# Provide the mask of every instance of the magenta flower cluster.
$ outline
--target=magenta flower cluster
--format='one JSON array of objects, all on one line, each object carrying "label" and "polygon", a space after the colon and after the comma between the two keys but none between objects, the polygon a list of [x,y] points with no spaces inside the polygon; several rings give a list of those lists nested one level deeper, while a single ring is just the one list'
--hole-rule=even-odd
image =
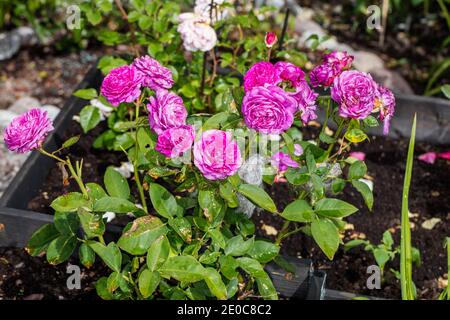
[{"label": "magenta flower cluster", "polygon": [[134,60],[133,64],[129,65],[121,66],[110,71],[110,72],[105,78],[101,86],[101,93],[113,106],[117,106],[121,103],[130,103],[138,99],[141,93],[141,87],[147,87],[153,90],[166,89],[170,89],[173,84],[172,73],[168,68],[164,67],[156,60],[148,56],[144,56]]},{"label": "magenta flower cluster", "polygon": [[305,124],[311,120],[316,119],[316,99],[318,95],[312,91],[305,79],[305,73],[299,67],[287,62],[279,62],[274,65],[269,62],[258,62],[252,66],[244,76],[244,86],[245,94],[242,105],[242,112],[246,125],[250,128],[266,134],[279,134],[287,130],[292,126],[296,113],[299,112],[302,120]]},{"label": "magenta flower cluster", "polygon": [[29,111],[13,119],[3,133],[5,143],[9,150],[20,153],[24,153],[41,147],[43,142],[50,131],[54,130],[52,122],[47,116],[47,112],[38,108],[34,108]]},{"label": "magenta flower cluster", "polygon": [[317,66],[311,71],[310,76],[310,81],[312,86],[315,87],[322,86],[326,88],[330,87],[333,83],[335,78],[339,76],[342,72],[351,68],[353,61],[353,56],[347,54],[347,52],[342,52],[334,51],[324,56],[322,64]]}]

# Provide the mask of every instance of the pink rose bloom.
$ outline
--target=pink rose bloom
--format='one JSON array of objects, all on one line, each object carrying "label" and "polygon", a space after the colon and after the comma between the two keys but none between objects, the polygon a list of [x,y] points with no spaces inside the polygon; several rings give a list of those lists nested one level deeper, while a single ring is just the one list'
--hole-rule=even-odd
[{"label": "pink rose bloom", "polygon": [[264,87],[255,87],[244,96],[242,107],[242,112],[246,125],[250,128],[266,134],[278,134],[285,131],[291,127],[297,107],[297,103],[295,99],[287,94],[283,89],[273,85],[267,85]]},{"label": "pink rose bloom", "polygon": [[296,88],[296,91],[292,93],[287,93],[291,96],[297,101],[298,107],[298,111],[301,112],[301,118],[303,123],[306,124],[310,121],[317,119],[316,108],[316,101],[318,94],[311,89],[306,81],[302,81]]},{"label": "pink rose bloom", "polygon": [[5,129],[3,133],[5,143],[9,150],[20,153],[24,153],[35,149],[40,148],[48,133],[54,129],[52,122],[47,116],[47,112],[38,108],[34,108],[29,111],[13,119],[11,123]]},{"label": "pink rose bloom", "polygon": [[281,62],[277,62],[274,66],[279,78],[283,81],[289,81],[293,87],[299,86],[298,85],[302,82],[303,82],[305,78],[305,74],[300,67],[297,66],[291,63],[287,62],[279,61]]},{"label": "pink rose bloom", "polygon": [[272,32],[267,32],[265,36],[265,43],[267,48],[272,48],[275,43],[276,43],[278,39],[276,34]]},{"label": "pink rose bloom", "polygon": [[134,59],[133,65],[138,75],[142,77],[142,85],[149,88],[153,90],[164,89],[170,89],[174,82],[172,78],[172,74],[171,70],[163,66],[156,60],[146,55],[142,57]]},{"label": "pink rose bloom", "polygon": [[195,131],[193,126],[188,125],[184,125],[176,128],[170,128],[165,130],[158,136],[158,140],[155,149],[166,156],[171,158],[175,158],[181,156],[185,152],[190,149],[194,141],[195,135]]},{"label": "pink rose bloom", "polygon": [[282,152],[278,152],[273,155],[270,160],[272,165],[273,166],[278,169],[279,172],[285,171],[290,167],[294,168],[298,168],[299,164],[290,157],[290,155]]},{"label": "pink rose bloom", "polygon": [[351,152],[349,155],[349,156],[358,160],[363,161],[365,160],[366,154],[363,152]]},{"label": "pink rose bloom", "polygon": [[353,61],[354,57],[350,55],[345,51],[342,52],[334,51],[324,56],[324,63],[332,66],[338,70],[340,74],[341,71],[350,69],[352,66]]},{"label": "pink rose bloom", "polygon": [[275,68],[270,62],[260,61],[262,62],[255,63],[247,72],[244,77],[244,89],[246,93],[255,87],[259,86],[263,86],[266,84],[276,85],[281,81]]},{"label": "pink rose bloom", "polygon": [[241,165],[242,160],[240,151],[236,142],[233,138],[231,132],[227,132],[219,130],[208,130],[203,132],[199,141],[195,142],[193,151],[194,155],[194,163],[195,165],[207,179],[212,180],[224,179],[235,174]]},{"label": "pink rose bloom", "polygon": [[294,144],[294,155],[296,156],[300,156],[302,155],[304,151],[301,145],[299,144]]},{"label": "pink rose bloom", "polygon": [[310,73],[310,82],[313,87],[315,87],[322,86],[326,88],[331,86],[337,74],[336,70],[330,65],[326,64],[322,64],[315,67]]},{"label": "pink rose bloom", "polygon": [[117,106],[121,103],[125,102],[129,103],[135,101],[139,96],[141,92],[140,90],[141,84],[142,79],[136,70],[133,65],[129,66],[122,66],[114,69],[105,77],[101,86],[101,93],[113,106]]},{"label": "pink rose bloom", "polygon": [[333,87],[331,91],[331,98],[339,104],[339,112],[340,116],[345,118],[362,119],[366,118],[373,111],[376,96],[378,91],[377,89],[377,85],[369,74],[353,70],[351,71],[344,71],[339,77],[335,78]]},{"label": "pink rose bloom", "polygon": [[174,93],[164,90],[158,90],[155,96],[150,97],[149,103],[147,106],[149,113],[149,118],[150,128],[154,130],[157,134],[161,134],[166,129],[177,127],[179,127],[185,124],[187,116],[187,111],[183,103],[183,99]]},{"label": "pink rose bloom", "polygon": [[375,100],[375,107],[380,109],[380,120],[382,120],[384,124],[384,134],[386,135],[389,133],[390,121],[394,114],[395,108],[395,99],[394,95],[391,90],[378,85],[378,92],[377,96]]},{"label": "pink rose bloom", "polygon": [[436,152],[428,152],[423,154],[418,157],[419,160],[429,164],[434,164],[437,157],[437,156]]}]

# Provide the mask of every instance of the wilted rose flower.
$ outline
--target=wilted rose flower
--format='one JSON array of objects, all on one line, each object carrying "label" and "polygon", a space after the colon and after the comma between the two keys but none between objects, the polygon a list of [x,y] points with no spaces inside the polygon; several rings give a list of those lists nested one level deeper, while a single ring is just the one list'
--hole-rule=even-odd
[{"label": "wilted rose flower", "polygon": [[437,153],[435,152],[426,152],[428,153],[421,154],[418,158],[419,160],[429,164],[434,164],[437,157]]},{"label": "wilted rose flower", "polygon": [[345,71],[338,77],[334,81],[334,86],[332,87],[331,94],[332,99],[339,104],[339,112],[340,116],[345,118],[362,119],[366,118],[373,111],[376,96],[378,91],[377,86],[369,74],[353,70],[351,71]]},{"label": "wilted rose flower", "polygon": [[283,81],[288,81],[290,82],[292,87],[295,87],[299,85],[303,82],[305,78],[305,74],[301,68],[291,63],[287,62],[279,61],[281,62],[277,62],[274,66],[279,78]]},{"label": "wilted rose flower", "polygon": [[324,56],[324,63],[333,66],[339,73],[342,71],[350,69],[352,65],[354,57],[350,55],[345,51],[342,52],[334,51]]},{"label": "wilted rose flower", "polygon": [[128,66],[121,66],[110,71],[110,73],[105,77],[101,86],[101,93],[113,106],[117,106],[121,103],[126,102],[132,102],[138,98],[141,92],[140,90],[142,79],[138,73],[133,65]]},{"label": "wilted rose flower", "polygon": [[142,77],[142,85],[149,88],[153,90],[164,89],[170,89],[174,82],[172,78],[172,74],[171,70],[163,66],[156,60],[146,55],[135,59],[133,63],[137,73]]},{"label": "wilted rose flower", "polygon": [[255,87],[244,96],[242,107],[242,112],[246,125],[250,128],[266,134],[278,134],[285,131],[291,127],[294,119],[294,114],[297,108],[297,104],[294,98],[290,96],[282,89],[273,85],[267,85],[264,87]]},{"label": "wilted rose flower", "polygon": [[326,87],[330,87],[333,83],[334,80],[337,74],[335,69],[331,66],[327,64],[323,64],[315,67],[310,73],[310,81],[312,86],[315,87],[321,86]]},{"label": "wilted rose flower", "polygon": [[236,142],[233,138],[231,132],[227,132],[219,130],[208,130],[202,133],[200,140],[194,143],[194,165],[201,171],[205,178],[212,180],[224,179],[235,174],[241,165],[242,160],[240,151]]},{"label": "wilted rose flower", "polygon": [[48,133],[54,129],[52,122],[47,115],[47,112],[38,108],[34,108],[29,111],[13,119],[11,123],[6,127],[3,133],[5,143],[9,150],[20,153],[24,153],[35,149],[40,148]]},{"label": "wilted rose flower", "polygon": [[301,145],[299,144],[294,144],[294,155],[296,156],[300,156],[302,155],[304,151]]},{"label": "wilted rose flower", "polygon": [[394,114],[395,108],[395,99],[394,95],[391,90],[378,85],[378,91],[374,106],[379,109],[380,113],[380,120],[382,120],[384,124],[384,134],[386,135],[389,133],[390,121]]},{"label": "wilted rose flower", "polygon": [[210,21],[206,18],[193,13],[184,13],[179,16],[180,23],[177,29],[180,34],[183,41],[183,45],[186,50],[191,51],[201,51],[205,52],[211,50],[216,45],[217,41],[217,36],[215,30],[209,25]]},{"label": "wilted rose flower", "polygon": [[297,102],[298,106],[298,110],[301,114],[300,116],[304,124],[306,124],[310,121],[317,119],[316,108],[316,101],[318,94],[311,89],[306,81],[302,81],[296,88],[296,92],[289,92],[288,94],[292,96]]},{"label": "wilted rose flower", "polygon": [[278,169],[279,172],[285,171],[290,167],[294,168],[298,168],[299,164],[290,157],[290,155],[282,152],[276,152],[271,158],[271,165]]},{"label": "wilted rose flower", "polygon": [[263,86],[267,84],[276,85],[281,81],[275,68],[270,62],[261,61],[254,64],[247,72],[244,77],[244,89],[246,93],[255,87],[259,86]]},{"label": "wilted rose flower", "polygon": [[272,48],[275,43],[276,43],[278,39],[276,34],[273,32],[267,32],[265,36],[265,43],[267,48]]},{"label": "wilted rose flower", "polygon": [[349,156],[358,160],[363,161],[365,160],[366,154],[363,152],[351,152],[350,151]]},{"label": "wilted rose flower", "polygon": [[166,129],[177,127],[179,127],[185,124],[187,116],[187,111],[183,103],[183,100],[177,94],[164,90],[158,90],[155,97],[150,97],[149,103],[147,106],[149,113],[149,118],[150,128],[154,130],[157,134],[161,134]]},{"label": "wilted rose flower", "polygon": [[185,125],[175,128],[170,128],[165,130],[158,136],[158,140],[155,149],[166,156],[171,158],[175,158],[181,156],[185,152],[190,149],[194,141],[195,135],[195,131],[192,125]]}]

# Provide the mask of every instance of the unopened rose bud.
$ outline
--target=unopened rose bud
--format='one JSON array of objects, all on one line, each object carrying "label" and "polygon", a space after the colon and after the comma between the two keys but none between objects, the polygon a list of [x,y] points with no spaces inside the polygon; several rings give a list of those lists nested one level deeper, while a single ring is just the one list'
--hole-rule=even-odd
[{"label": "unopened rose bud", "polygon": [[272,48],[275,43],[276,43],[278,39],[276,34],[272,32],[267,32],[265,38],[265,43],[267,47],[268,48]]}]

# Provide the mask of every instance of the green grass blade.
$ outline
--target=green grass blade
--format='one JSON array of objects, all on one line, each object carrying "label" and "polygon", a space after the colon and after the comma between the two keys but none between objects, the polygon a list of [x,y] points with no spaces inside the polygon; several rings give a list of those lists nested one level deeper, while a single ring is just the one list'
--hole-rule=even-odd
[{"label": "green grass blade", "polygon": [[401,255],[400,264],[401,284],[402,300],[414,300],[414,285],[412,279],[412,264],[411,241],[411,234],[409,216],[408,199],[412,173],[414,151],[416,127],[416,120],[417,116],[415,114],[411,131],[411,136],[408,151],[404,182],[402,200],[401,229]]}]

